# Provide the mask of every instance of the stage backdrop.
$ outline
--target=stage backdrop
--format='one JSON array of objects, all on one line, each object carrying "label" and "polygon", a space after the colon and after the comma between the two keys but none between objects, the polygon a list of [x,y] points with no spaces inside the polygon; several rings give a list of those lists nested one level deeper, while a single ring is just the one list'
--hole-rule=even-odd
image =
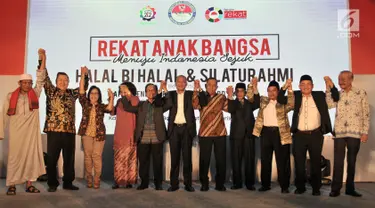
[{"label": "stage backdrop", "polygon": [[[359,12],[350,13],[347,1],[341,0],[333,2],[311,1],[289,2],[291,1],[253,1],[249,0],[217,1],[118,1],[77,1],[69,0],[53,2],[44,0],[30,0],[28,6],[28,15],[22,13],[17,17],[21,19],[28,17],[25,71],[35,76],[37,61],[36,50],[41,47],[47,50],[47,65],[50,76],[54,82],[57,71],[63,71],[69,74],[72,88],[78,86],[80,65],[86,65],[90,70],[90,85],[97,85],[102,89],[104,101],[107,97],[105,89],[110,88],[117,94],[118,85],[124,81],[130,81],[136,84],[140,98],[145,100],[144,87],[147,82],[156,83],[162,80],[167,80],[169,90],[173,90],[176,76],[182,74],[188,77],[188,89],[192,89],[194,79],[202,80],[202,88],[207,77],[216,77],[219,81],[219,91],[224,93],[226,86],[241,82],[249,83],[252,77],[258,77],[261,95],[266,95],[266,87],[271,80],[276,80],[283,84],[288,77],[293,79],[294,88],[297,88],[300,75],[309,74],[314,78],[315,90],[325,90],[323,76],[330,76],[335,79],[339,71],[350,68],[349,40],[360,40],[358,33],[348,33],[346,27],[350,24],[352,30],[358,28]],[[112,169],[112,136],[108,136],[104,156],[105,164],[103,176],[110,179]],[[108,134],[112,134],[115,126],[115,117],[106,116],[105,121]],[[82,177],[82,151],[77,147],[77,175]],[[323,153],[332,159],[332,140],[327,140]],[[165,155],[165,175],[169,179],[169,150],[166,144]],[[197,172],[198,144],[193,148],[195,177]],[[24,71],[18,66],[15,70],[7,68],[4,74],[19,74]],[[76,111],[77,127],[81,118],[81,109],[77,101]],[[42,110],[45,108],[45,95],[40,98]],[[227,127],[229,132],[230,115],[225,114]],[[41,110],[41,129],[46,113]],[[367,4],[350,9],[369,8]],[[370,71],[356,68],[358,73]],[[199,128],[199,113],[196,112],[198,128]],[[332,121],[335,112],[331,111]],[[18,44],[22,38],[16,40],[12,37]],[[76,143],[80,146],[79,136]],[[349,23],[354,18],[354,25]],[[12,6],[17,9],[23,6]],[[11,45],[12,41],[4,43]],[[25,0],[22,5],[28,4]]]}]

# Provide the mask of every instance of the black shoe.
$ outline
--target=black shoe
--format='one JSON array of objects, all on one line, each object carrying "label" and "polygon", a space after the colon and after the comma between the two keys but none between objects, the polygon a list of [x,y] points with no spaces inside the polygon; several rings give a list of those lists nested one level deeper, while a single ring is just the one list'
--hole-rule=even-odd
[{"label": "black shoe", "polygon": [[129,184],[124,187],[127,189],[131,189],[133,187],[131,186],[133,185]]},{"label": "black shoe", "polygon": [[159,186],[155,186],[155,190],[159,191],[164,189],[162,187],[161,185],[157,185]]},{"label": "black shoe", "polygon": [[290,193],[289,189],[287,188],[283,188],[281,191],[281,193],[286,194]]},{"label": "black shoe", "polygon": [[257,190],[260,192],[265,192],[270,190],[272,188],[268,187],[265,187],[263,186]]},{"label": "black shoe", "polygon": [[226,187],[224,186],[220,187],[215,187],[215,190],[223,192],[224,191],[226,191]]},{"label": "black shoe", "polygon": [[331,197],[336,197],[340,195],[340,192],[335,191],[331,191],[329,195]]},{"label": "black shoe", "polygon": [[148,188],[148,186],[143,185],[139,185],[137,188],[137,190],[143,190]]},{"label": "black shoe", "polygon": [[113,184],[112,187],[112,189],[118,189],[119,187],[119,185],[117,184]]},{"label": "black shoe", "polygon": [[297,189],[296,189],[294,193],[297,194],[301,194],[305,193],[306,190],[304,189],[305,190]]},{"label": "black shoe", "polygon": [[79,188],[78,187],[73,185],[74,184],[70,184],[68,185],[63,185],[63,189],[70,190],[79,190]]},{"label": "black shoe", "polygon": [[233,185],[231,188],[233,190],[237,190],[242,188],[242,186]]},{"label": "black shoe", "polygon": [[202,186],[200,190],[200,191],[205,192],[209,190],[209,186],[203,185]]},{"label": "black shoe", "polygon": [[169,192],[173,192],[178,190],[179,189],[178,185],[177,187],[170,186],[172,187],[169,187],[167,191]]},{"label": "black shoe", "polygon": [[320,196],[321,194],[321,192],[319,190],[315,191],[313,189],[312,195],[315,196]]},{"label": "black shoe", "polygon": [[188,192],[193,192],[196,190],[191,186],[185,186],[185,190]]},{"label": "black shoe", "polygon": [[247,186],[247,189],[251,191],[255,191],[257,189],[253,186]]},{"label": "black shoe", "polygon": [[49,187],[47,191],[50,192],[56,192],[57,188],[58,187]]},{"label": "black shoe", "polygon": [[351,192],[347,191],[346,190],[345,194],[348,195],[355,197],[362,197],[362,194],[359,193],[355,191],[349,191]]}]

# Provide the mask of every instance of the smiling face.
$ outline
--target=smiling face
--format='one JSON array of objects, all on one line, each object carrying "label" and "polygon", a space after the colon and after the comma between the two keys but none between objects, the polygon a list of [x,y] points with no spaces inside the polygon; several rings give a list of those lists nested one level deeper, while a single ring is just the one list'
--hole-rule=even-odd
[{"label": "smiling face", "polygon": [[351,88],[353,80],[353,74],[350,72],[341,72],[339,76],[339,82],[340,88],[344,90],[349,89]]},{"label": "smiling face", "polygon": [[178,76],[180,77],[177,77],[176,83],[176,87],[177,91],[182,92],[184,91],[187,85],[187,82],[186,77],[182,76]]},{"label": "smiling face", "polygon": [[156,95],[156,90],[155,85],[149,85],[148,87],[147,85],[146,92],[146,96],[149,100],[153,99]]},{"label": "smiling face", "polygon": [[273,100],[277,100],[276,99],[278,95],[278,91],[279,92],[277,87],[273,86],[271,86],[267,88],[268,95],[269,99]]},{"label": "smiling face", "polygon": [[217,81],[214,79],[209,79],[206,84],[206,90],[210,96],[212,96],[216,94],[217,86]]},{"label": "smiling face", "polygon": [[98,103],[99,97],[99,91],[96,89],[92,89],[89,95],[91,103],[94,104]]},{"label": "smiling face", "polygon": [[312,82],[313,81],[308,80],[304,80],[300,82],[299,87],[301,91],[302,94],[306,95],[310,95],[314,86]]},{"label": "smiling face", "polygon": [[56,85],[58,89],[63,90],[63,91],[67,89],[69,84],[69,77],[67,75],[63,74],[58,74],[56,80]]}]

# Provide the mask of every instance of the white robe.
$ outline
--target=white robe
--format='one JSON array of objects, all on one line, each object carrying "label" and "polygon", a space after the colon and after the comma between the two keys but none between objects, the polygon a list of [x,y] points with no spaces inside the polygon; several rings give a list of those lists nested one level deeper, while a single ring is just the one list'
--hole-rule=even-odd
[{"label": "white robe", "polygon": [[[27,94],[20,94],[18,98],[15,115],[9,116],[7,114],[11,93],[9,93],[4,103],[0,128],[0,137],[4,137],[8,144],[8,156],[6,180],[6,186],[21,184],[27,181],[36,181],[38,177],[46,173],[45,170],[45,166],[43,156],[43,151],[41,134],[39,116],[39,109],[35,109],[30,111],[28,98]],[[39,99],[44,83],[45,71],[41,71],[37,70],[37,81],[34,90]]]}]

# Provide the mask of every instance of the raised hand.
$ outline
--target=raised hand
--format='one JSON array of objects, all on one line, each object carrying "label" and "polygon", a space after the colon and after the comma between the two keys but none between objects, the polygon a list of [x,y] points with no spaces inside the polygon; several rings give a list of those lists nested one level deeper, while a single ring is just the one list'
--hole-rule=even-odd
[{"label": "raised hand", "polygon": [[107,89],[109,99],[113,99],[114,98],[114,94],[110,88],[108,88],[108,91]]},{"label": "raised hand", "polygon": [[194,91],[196,91],[200,89],[200,81],[198,80],[194,80]]},{"label": "raised hand", "polygon": [[81,75],[87,75],[88,73],[88,68],[84,65],[82,65],[81,68]]},{"label": "raised hand", "polygon": [[257,89],[258,81],[257,77],[255,77],[251,80],[251,84],[252,86],[254,91],[258,90]]},{"label": "raised hand", "polygon": [[40,48],[39,50],[38,48],[38,52],[39,60],[44,60],[46,57],[46,53],[45,49]]},{"label": "raised hand", "polygon": [[227,87],[226,89],[227,95],[228,93],[228,98],[232,98],[233,96],[233,85],[232,87],[231,85]]},{"label": "raised hand", "polygon": [[291,90],[292,90],[292,79],[288,79],[286,82],[285,87],[286,89]]},{"label": "raised hand", "polygon": [[326,86],[327,89],[329,89],[333,88],[334,85],[332,80],[329,76],[325,76],[324,79]]}]

